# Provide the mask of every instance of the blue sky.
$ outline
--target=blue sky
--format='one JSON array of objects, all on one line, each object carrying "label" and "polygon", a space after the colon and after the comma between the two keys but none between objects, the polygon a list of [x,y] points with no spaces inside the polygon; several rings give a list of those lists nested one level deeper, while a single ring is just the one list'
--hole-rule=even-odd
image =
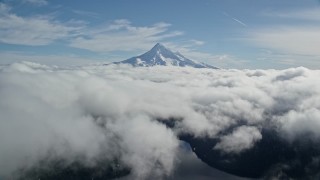
[{"label": "blue sky", "polygon": [[43,64],[72,65],[118,61],[143,53],[159,42],[173,50],[178,51],[191,59],[205,62],[223,68],[265,68],[271,68],[280,69],[292,67],[303,66],[314,69],[320,68],[320,0],[195,0],[163,0],[159,1],[141,0],[95,0],[89,1],[79,0],[75,1],[67,0],[0,0],[0,63],[4,64],[19,61],[35,61]]}]

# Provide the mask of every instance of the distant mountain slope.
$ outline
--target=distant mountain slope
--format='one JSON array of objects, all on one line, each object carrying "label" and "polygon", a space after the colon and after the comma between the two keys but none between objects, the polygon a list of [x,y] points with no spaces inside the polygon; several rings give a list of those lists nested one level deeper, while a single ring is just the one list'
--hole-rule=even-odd
[{"label": "distant mountain slope", "polygon": [[189,59],[185,57],[179,53],[175,53],[171,51],[158,42],[151,50],[139,56],[133,57],[123,61],[113,63],[116,64],[130,64],[135,67],[139,66],[143,67],[147,67],[159,65],[164,66],[174,66],[184,67],[205,68],[210,68],[217,69],[219,68],[203,63],[194,61]]}]

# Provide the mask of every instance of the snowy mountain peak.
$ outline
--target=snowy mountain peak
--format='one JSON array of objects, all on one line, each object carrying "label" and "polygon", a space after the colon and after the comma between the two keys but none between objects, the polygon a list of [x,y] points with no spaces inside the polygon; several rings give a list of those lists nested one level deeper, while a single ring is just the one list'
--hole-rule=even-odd
[{"label": "snowy mountain peak", "polygon": [[166,47],[160,43],[158,43],[151,49],[158,49],[156,50],[162,49],[166,49]]},{"label": "snowy mountain peak", "polygon": [[210,65],[204,63],[200,63],[186,58],[182,55],[179,53],[174,53],[163,45],[159,43],[157,43],[152,49],[145,53],[139,56],[133,57],[129,59],[123,61],[117,62],[114,63],[117,64],[131,64],[131,65],[136,67],[137,66],[147,67],[159,65],[164,66],[177,66],[184,67],[205,68],[212,68],[217,69],[217,68]]}]

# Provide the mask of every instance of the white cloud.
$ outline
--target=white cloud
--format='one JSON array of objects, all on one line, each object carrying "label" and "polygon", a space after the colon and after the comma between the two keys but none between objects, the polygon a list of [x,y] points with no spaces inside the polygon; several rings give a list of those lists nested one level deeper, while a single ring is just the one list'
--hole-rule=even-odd
[{"label": "white cloud", "polygon": [[153,121],[150,121],[150,117],[139,117],[130,119],[118,124],[115,128],[115,126],[110,127],[113,129],[119,129],[119,131],[124,140],[123,141],[123,146],[128,152],[123,156],[123,161],[128,163],[130,167],[134,167],[134,179],[142,179],[146,177],[146,175],[150,176],[157,177],[169,176],[172,172],[174,168],[175,158],[177,149],[179,144],[176,137],[173,132],[162,125]]},{"label": "white cloud", "polygon": [[224,152],[233,153],[239,153],[248,149],[252,148],[256,142],[262,139],[262,136],[260,132],[256,127],[244,126],[240,126],[230,134],[229,134],[225,136],[221,137],[221,141],[217,144],[215,145],[214,149],[223,150]]},{"label": "white cloud", "polygon": [[[320,127],[320,123],[319,119],[320,115],[319,105],[317,104],[314,106],[308,107],[308,109],[305,109],[297,111],[293,110],[284,116],[280,118],[279,119],[282,124],[285,131],[283,132],[286,134],[292,139],[295,139],[304,136],[308,136],[311,131],[311,136],[317,139],[320,137],[320,133],[319,131]],[[318,96],[316,100],[319,100]]]},{"label": "white cloud", "polygon": [[87,27],[81,31],[80,35],[70,39],[70,43],[69,46],[89,50],[94,52],[103,53],[118,51],[126,51],[133,52],[141,50],[145,51],[148,50],[158,42],[163,42],[170,47],[179,51],[183,54],[192,59],[203,61],[213,64],[217,63],[221,67],[237,67],[240,63],[241,65],[245,62],[228,55],[214,55],[210,53],[200,52],[195,49],[195,47],[205,44],[204,41],[193,39],[187,41],[180,44],[169,43],[165,41],[170,38],[183,35],[183,32],[179,31],[169,31],[170,24],[162,22],[154,24],[150,26],[133,26],[129,20],[125,19],[118,19],[105,26],[93,28],[91,27]]},{"label": "white cloud", "polygon": [[[138,179],[147,179],[150,175],[155,175],[159,178],[170,175],[175,167],[179,133],[188,133],[196,137],[208,137],[222,140],[215,147],[225,153],[237,153],[251,148],[262,138],[260,131],[264,128],[272,128],[283,135],[284,139],[290,140],[298,138],[300,134],[311,134],[313,138],[319,138],[320,83],[316,83],[320,75],[320,71],[303,68],[295,68],[283,70],[220,70],[168,67],[135,68],[125,65],[95,66],[67,68],[52,67],[28,62],[0,66],[0,106],[0,167],[0,175],[9,175],[23,166],[31,167],[47,157],[48,152],[54,152],[55,156],[73,161],[80,157],[84,157],[84,163],[95,164],[95,159],[99,159],[101,154],[110,159],[117,157],[124,163],[132,169],[132,177]],[[176,126],[170,129],[160,122],[168,120],[169,116],[175,118],[169,120],[175,122]]]},{"label": "white cloud", "polygon": [[77,26],[71,26],[58,22],[51,18],[46,16],[42,16],[22,17],[17,15],[10,12],[10,8],[2,3],[1,2],[0,22],[0,42],[9,44],[30,45],[34,46],[39,45],[46,45],[51,43],[58,39],[62,39],[69,36],[72,31],[73,33],[81,27]]},{"label": "white cloud", "polygon": [[95,28],[94,30],[90,28],[86,31],[83,32],[83,36],[79,36],[71,41],[70,46],[78,48],[85,49],[96,52],[101,52],[124,51],[146,50],[148,49],[158,42],[168,38],[178,36],[184,34],[179,31],[172,31],[174,32],[167,31],[171,24],[163,23],[157,23],[151,26],[133,26],[130,21],[123,19],[113,21],[111,24],[100,28]]},{"label": "white cloud", "polygon": [[[49,45],[58,40],[63,40],[66,46],[89,50],[97,53],[104,54],[117,51],[140,52],[148,50],[158,42],[163,42],[184,54],[191,59],[207,62],[216,66],[223,67],[236,67],[244,62],[229,55],[214,55],[210,53],[196,51],[196,47],[203,45],[205,42],[200,40],[192,39],[179,44],[180,45],[166,42],[168,39],[183,35],[182,31],[169,31],[171,24],[163,22],[156,23],[148,26],[134,26],[129,20],[123,19],[115,20],[104,26],[89,26],[86,22],[73,20],[69,22],[60,22],[51,17],[40,15],[27,17],[18,15],[11,12],[11,7],[1,3],[0,6],[0,42],[9,44],[28,45],[32,46]],[[92,12],[73,10],[74,13],[86,16],[97,18],[97,14]],[[29,3],[37,3],[41,4],[41,1],[30,0]],[[49,58],[42,62],[40,63],[48,63]],[[11,57],[6,56],[10,59],[15,59],[15,55]],[[123,60],[130,57],[124,57],[124,59],[115,59],[118,60]],[[8,55],[11,52],[4,52]],[[36,61],[31,59],[31,61]]]}]

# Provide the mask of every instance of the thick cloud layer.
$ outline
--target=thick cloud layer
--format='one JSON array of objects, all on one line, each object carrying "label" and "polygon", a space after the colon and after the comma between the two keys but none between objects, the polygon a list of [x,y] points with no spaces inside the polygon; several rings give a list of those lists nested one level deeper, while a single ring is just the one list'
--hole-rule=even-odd
[{"label": "thick cloud layer", "polygon": [[[219,139],[219,143],[213,148],[225,153],[239,154],[251,148],[263,138],[261,130],[267,127],[276,130],[288,141],[292,141],[304,134],[308,134],[307,138],[313,141],[320,139],[320,86],[319,82],[320,71],[310,70],[302,67],[283,70],[219,70],[167,67],[136,68],[115,65],[65,68],[53,67],[27,62],[0,67],[0,167],[0,176],[8,176],[20,169],[34,166],[43,159],[60,158],[67,162],[80,161],[88,166],[94,166],[99,157],[112,160],[116,158],[130,168],[132,178],[144,179],[151,175],[157,177],[170,176],[178,161],[176,154],[179,147],[178,135],[187,133],[195,137],[210,137]],[[168,128],[165,124],[175,123],[174,128]]]}]

